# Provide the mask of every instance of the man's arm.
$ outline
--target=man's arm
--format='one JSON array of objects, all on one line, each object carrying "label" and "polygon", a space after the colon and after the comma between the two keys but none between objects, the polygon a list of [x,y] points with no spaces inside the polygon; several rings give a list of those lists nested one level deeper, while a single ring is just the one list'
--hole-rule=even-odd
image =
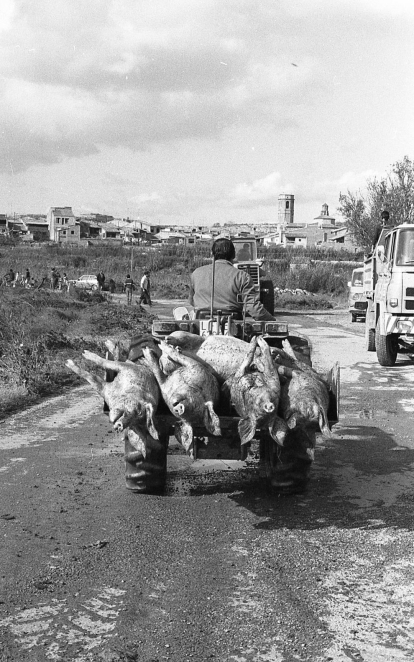
[{"label": "man's arm", "polygon": [[238,270],[240,280],[241,292],[244,301],[246,305],[247,312],[255,319],[261,321],[274,321],[275,317],[270,314],[263,306],[260,301],[259,295],[256,291],[252,280],[245,272]]}]

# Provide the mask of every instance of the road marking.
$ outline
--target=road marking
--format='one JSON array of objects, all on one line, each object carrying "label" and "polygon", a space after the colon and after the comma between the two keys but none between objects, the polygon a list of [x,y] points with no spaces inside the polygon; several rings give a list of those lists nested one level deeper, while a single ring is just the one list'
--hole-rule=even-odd
[{"label": "road marking", "polygon": [[[25,650],[31,650],[37,647],[41,647],[45,654],[45,659],[57,661],[70,658],[74,662],[83,662],[87,660],[84,654],[101,645],[107,640],[115,636],[116,622],[123,605],[123,596],[127,591],[109,587],[103,587],[94,591],[95,595],[80,603],[78,607],[74,606],[69,607],[67,600],[58,600],[54,599],[48,604],[41,604],[37,607],[18,611],[13,615],[0,621],[0,627],[9,629],[15,637],[17,643]],[[74,658],[70,653],[70,646],[74,646]]]}]

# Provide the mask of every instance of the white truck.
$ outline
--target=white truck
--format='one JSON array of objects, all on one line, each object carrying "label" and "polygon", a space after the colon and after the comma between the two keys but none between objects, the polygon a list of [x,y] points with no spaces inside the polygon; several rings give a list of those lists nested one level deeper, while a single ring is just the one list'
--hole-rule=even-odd
[{"label": "white truck", "polygon": [[371,255],[364,260],[364,291],[368,301],[365,332],[366,345],[367,351],[376,351],[379,364],[383,366],[395,366],[398,353],[414,354],[414,224],[404,223],[391,229],[383,229]]}]

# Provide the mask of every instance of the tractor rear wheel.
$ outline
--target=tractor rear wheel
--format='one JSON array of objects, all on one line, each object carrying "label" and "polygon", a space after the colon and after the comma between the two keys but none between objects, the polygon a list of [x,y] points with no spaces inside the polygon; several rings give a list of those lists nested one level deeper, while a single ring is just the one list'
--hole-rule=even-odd
[{"label": "tractor rear wheel", "polygon": [[[167,453],[169,437],[167,433],[159,433],[159,440],[151,438],[147,431],[140,433],[141,431],[136,428],[131,435],[131,429],[124,430],[125,454],[125,472],[126,488],[137,493],[158,494],[164,491],[166,481],[167,459]],[[134,444],[134,438],[137,432],[145,444],[146,452],[145,458]]]},{"label": "tractor rear wheel", "polygon": [[280,494],[294,494],[304,492],[307,486],[313,455],[309,448],[309,439],[300,429],[288,430],[283,448],[279,446],[268,434],[263,433],[260,442],[260,456],[268,484],[272,492]]}]

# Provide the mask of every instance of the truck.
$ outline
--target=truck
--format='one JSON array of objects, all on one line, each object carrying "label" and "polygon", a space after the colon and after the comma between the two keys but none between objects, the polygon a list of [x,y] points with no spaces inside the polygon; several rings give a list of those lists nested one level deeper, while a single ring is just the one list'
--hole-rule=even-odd
[{"label": "truck", "polygon": [[365,335],[366,349],[371,352],[376,351],[378,361],[381,366],[395,366],[398,354],[414,354],[414,224],[405,222],[395,227],[383,229],[372,252],[364,261],[364,292],[368,303],[366,312]]},{"label": "truck", "polygon": [[351,279],[348,283],[349,291],[348,301],[349,311],[351,314],[351,321],[356,322],[358,318],[365,320],[367,307],[367,299],[364,290],[364,283],[363,281],[364,267],[358,267],[352,271]]}]

